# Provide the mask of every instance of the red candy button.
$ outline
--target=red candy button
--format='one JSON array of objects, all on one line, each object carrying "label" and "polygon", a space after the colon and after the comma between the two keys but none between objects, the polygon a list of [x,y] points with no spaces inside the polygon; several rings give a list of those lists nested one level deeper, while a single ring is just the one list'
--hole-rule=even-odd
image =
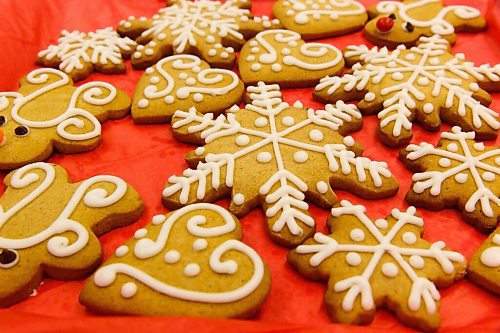
[{"label": "red candy button", "polygon": [[379,19],[378,19],[376,23],[376,25],[378,32],[383,33],[387,33],[391,31],[393,26],[394,26],[394,21],[389,17],[383,17]]},{"label": "red candy button", "polygon": [[0,128],[0,146],[3,145],[4,141],[4,134],[2,130]]}]

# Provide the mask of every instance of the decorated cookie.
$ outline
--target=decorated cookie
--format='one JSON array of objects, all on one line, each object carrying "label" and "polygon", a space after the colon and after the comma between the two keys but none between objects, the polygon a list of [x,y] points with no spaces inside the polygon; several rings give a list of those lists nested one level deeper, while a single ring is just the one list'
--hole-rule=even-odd
[{"label": "decorated cookie", "polygon": [[433,210],[438,210],[455,207],[461,211],[465,220],[482,231],[489,232],[496,228],[500,212],[500,148],[492,146],[486,146],[481,142],[475,142],[475,132],[464,132],[458,127],[453,127],[451,131],[442,133],[440,142],[437,147],[425,142],[418,145],[412,144],[401,150],[400,157],[405,165],[415,173],[412,178],[413,182],[410,190],[405,197],[410,204]]},{"label": "decorated cookie", "polygon": [[395,51],[389,51],[385,48],[376,48],[368,49],[365,45],[348,47],[343,53],[349,64],[353,64],[351,73],[340,77],[324,77],[316,87],[313,97],[324,102],[334,102],[338,100],[360,100],[358,107],[365,114],[377,114],[380,121],[378,134],[382,142],[391,147],[399,146],[409,143],[412,137],[412,122],[417,121],[425,128],[432,131],[439,130],[441,119],[452,125],[458,125],[468,131],[475,131],[477,139],[495,139],[500,125],[497,112],[485,107],[491,103],[491,96],[484,90],[493,91],[500,89],[500,65],[491,66],[487,65],[476,66],[471,62],[466,61],[463,54],[450,55],[448,42],[438,36],[420,38],[418,46],[407,49],[401,44]]},{"label": "decorated cookie", "polygon": [[199,56],[213,67],[232,69],[236,58],[234,51],[239,49],[247,39],[251,38],[257,33],[266,29],[280,28],[281,26],[277,19],[271,20],[267,17],[254,17],[250,14],[248,1],[227,0],[223,3],[218,1],[204,0],[195,1],[183,0],[170,1],[171,5],[162,9],[150,19],[143,17],[137,19],[132,16],[120,22],[118,29],[119,35],[132,37],[140,44],[132,56],[132,64],[134,68],[140,69],[149,67],[165,56],[176,54],[194,54]]},{"label": "decorated cookie", "polygon": [[109,119],[116,119],[124,117],[129,113],[131,101],[126,93],[105,82],[88,82],[78,87],[74,86],[70,77],[62,71],[49,68],[41,68],[31,72],[21,80],[18,92],[0,92],[0,169],[11,169],[37,161],[41,161],[49,157],[54,149],[61,153],[77,153],[92,150],[100,144],[101,138],[101,123]]},{"label": "decorated cookie", "polygon": [[472,257],[469,263],[467,276],[471,281],[495,294],[500,296],[500,228],[497,228]]},{"label": "decorated cookie", "polygon": [[440,35],[454,45],[456,38],[455,32],[478,32],[486,29],[486,23],[484,18],[476,8],[461,5],[443,6],[442,0],[405,0],[403,1],[381,1],[369,9],[368,13],[371,19],[365,26],[364,35],[371,42],[377,45],[383,45],[394,48],[401,44],[408,46],[413,46],[421,36],[431,36],[435,34]]},{"label": "decorated cookie", "polygon": [[94,271],[102,260],[102,251],[97,236],[116,228],[128,225],[136,221],[142,213],[143,205],[138,193],[122,179],[107,175],[96,176],[77,183],[72,183],[64,169],[57,165],[38,162],[23,167],[8,174],[4,180],[7,188],[0,198],[0,307],[7,307],[29,296],[40,283],[43,276],[63,280],[71,280],[83,278]]},{"label": "decorated cookie", "polygon": [[258,311],[265,300],[270,288],[270,274],[266,266],[255,250],[241,242],[242,233],[240,223],[231,213],[216,205],[203,203],[188,206],[166,215],[157,215],[153,217],[152,224],[136,231],[134,237],[118,248],[115,253],[95,274],[85,286],[80,296],[80,302],[91,310],[105,314],[121,314],[218,317],[229,318],[247,318],[252,316]]},{"label": "decorated cookie", "polygon": [[278,83],[282,87],[301,87],[312,86],[318,83],[321,78],[327,75],[336,75],[341,74],[344,68],[344,61],[341,52],[332,45],[323,43],[304,43],[299,34],[292,31],[278,29],[264,31],[259,33],[245,44],[241,51],[238,64],[241,77],[245,84],[255,84],[260,81],[268,83]]},{"label": "decorated cookie", "polygon": [[136,44],[134,41],[126,37],[122,38],[110,27],[104,29],[100,29],[94,32],[84,33],[77,31],[69,32],[65,30],[61,31],[61,36],[58,40],[57,45],[51,45],[46,49],[38,53],[37,64],[43,66],[57,68],[71,76],[73,80],[80,80],[89,76],[94,70],[106,74],[125,73],[125,66],[122,59],[128,59],[134,51]]},{"label": "decorated cookie", "polygon": [[186,54],[181,54],[164,58],[154,65],[146,70],[136,88],[132,105],[132,117],[136,123],[161,123],[170,122],[172,116],[176,110],[187,110],[194,105],[200,113],[210,113],[221,114],[232,106],[241,102],[244,92],[244,85],[233,71],[222,69],[212,69],[206,62],[195,56]]},{"label": "decorated cookie", "polygon": [[364,206],[354,205],[344,199],[340,206],[332,209],[328,224],[331,234],[316,233],[313,238],[309,239],[288,254],[288,262],[307,278],[328,281],[328,288],[325,295],[325,306],[332,320],[339,323],[362,325],[372,322],[377,308],[385,308],[394,313],[401,322],[420,331],[428,331],[437,329],[440,323],[438,311],[440,295],[436,288],[448,286],[465,275],[466,264],[463,256],[459,253],[447,250],[443,241],[431,243],[421,239],[424,221],[416,215],[416,208],[410,207],[405,211],[394,209],[386,219],[381,218],[373,221],[365,214],[366,210]]},{"label": "decorated cookie", "polygon": [[184,171],[182,176],[171,176],[163,192],[163,204],[171,210],[194,202],[211,202],[226,196],[231,196],[230,211],[239,216],[243,216],[256,206],[260,206],[265,210],[267,227],[272,239],[286,246],[298,245],[315,231],[315,222],[308,212],[307,198],[322,207],[330,207],[338,201],[332,188],[343,189],[365,198],[374,199],[394,195],[398,189],[398,184],[384,162],[376,162],[361,156],[362,148],[349,136],[342,136],[361,128],[361,115],[354,105],[347,105],[340,101],[333,105],[326,105],[324,110],[307,109],[298,101],[291,106],[283,101],[278,85],[267,85],[261,82],[256,86],[248,86],[247,105],[243,111],[234,106],[226,115],[221,115],[216,118],[212,114],[200,115],[194,108],[187,111],[176,111],[171,124],[175,134],[180,140],[205,145],[186,155],[186,160],[191,168]]},{"label": "decorated cookie", "polygon": [[363,27],[367,20],[368,16],[364,7],[361,3],[353,0],[277,0],[273,7],[273,15],[278,18],[285,28],[299,33],[305,39],[311,39],[342,35],[359,30]]}]

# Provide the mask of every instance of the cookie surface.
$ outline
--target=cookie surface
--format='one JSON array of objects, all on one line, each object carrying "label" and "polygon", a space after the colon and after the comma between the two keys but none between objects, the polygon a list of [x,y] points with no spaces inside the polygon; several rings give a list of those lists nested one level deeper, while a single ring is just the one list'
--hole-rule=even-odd
[{"label": "cookie surface", "polygon": [[483,232],[490,232],[495,229],[499,220],[500,208],[500,148],[493,146],[486,146],[481,142],[475,142],[475,132],[464,132],[458,127],[453,127],[451,131],[442,133],[440,142],[437,147],[424,142],[418,145],[412,144],[400,151],[400,158],[408,169],[416,173],[412,177],[413,182],[410,190],[405,197],[410,204],[433,210],[439,210],[447,208],[457,208],[462,214],[466,222],[470,223]]},{"label": "cookie surface", "polygon": [[192,316],[234,318],[249,318],[257,312],[267,296],[270,286],[270,274],[265,264],[253,249],[241,242],[242,233],[239,221],[225,209],[211,204],[194,204],[168,214],[154,216],[150,225],[136,231],[134,237],[118,248],[115,253],[95,274],[85,286],[80,296],[80,302],[90,309],[100,313],[113,314]]},{"label": "cookie surface", "polygon": [[36,63],[41,66],[57,68],[69,75],[74,81],[86,78],[94,71],[106,74],[116,74],[125,72],[125,66],[122,59],[129,59],[131,54],[135,51],[136,43],[127,37],[122,38],[110,27],[87,33],[76,31],[69,32],[65,30],[61,31],[61,36],[55,45],[51,45],[46,49],[39,52]]},{"label": "cookie surface", "polygon": [[412,137],[412,122],[416,121],[428,130],[435,131],[439,129],[442,120],[452,125],[457,125],[468,131],[474,131],[478,139],[495,140],[500,125],[497,112],[486,107],[491,103],[491,96],[485,91],[498,91],[500,87],[500,65],[491,66],[487,65],[476,66],[465,59],[463,54],[449,54],[449,43],[438,36],[421,37],[417,46],[407,49],[401,44],[395,51],[375,47],[370,49],[365,46],[349,46],[344,52],[345,61],[352,66],[352,72],[341,77],[325,77],[316,87],[314,96],[317,100],[330,103],[339,100],[359,100],[358,108],[365,114],[376,114],[380,120],[378,135],[381,141],[388,146],[395,147],[408,144]]},{"label": "cookie surface", "polygon": [[132,117],[136,123],[161,123],[170,122],[172,116],[176,110],[187,110],[194,105],[200,113],[210,113],[221,114],[232,106],[241,102],[244,92],[244,86],[235,73],[229,70],[212,68],[204,61],[195,56],[182,54],[166,57],[146,70],[136,88],[132,104]]},{"label": "cookie surface", "polygon": [[7,307],[29,296],[40,283],[44,276],[62,280],[71,280],[83,278],[95,270],[102,260],[102,251],[97,236],[116,228],[128,225],[136,221],[142,213],[143,205],[138,193],[122,179],[107,175],[96,176],[77,183],[72,183],[64,169],[57,165],[38,162],[23,167],[8,174],[4,180],[7,188],[0,199],[0,307]]},{"label": "cookie surface", "polygon": [[361,156],[362,148],[349,136],[342,135],[361,129],[361,115],[354,105],[349,105],[339,102],[335,105],[327,105],[324,110],[305,109],[299,101],[292,106],[282,100],[279,85],[267,85],[260,81],[257,86],[248,87],[247,104],[243,110],[232,108],[228,114],[215,118],[211,115],[201,115],[194,110],[176,112],[172,121],[175,136],[182,141],[205,145],[186,155],[186,161],[191,168],[184,171],[183,176],[171,176],[163,192],[163,202],[166,207],[173,209],[195,202],[212,202],[222,197],[231,196],[230,212],[241,217],[259,205],[265,210],[267,228],[271,238],[282,245],[289,246],[297,245],[314,232],[315,224],[309,213],[306,198],[322,207],[330,207],[338,201],[332,188],[343,189],[365,198],[374,199],[394,195],[399,189],[385,162],[377,162]]},{"label": "cookie surface", "polygon": [[52,153],[54,149],[61,153],[78,153],[92,150],[100,144],[101,138],[101,124],[107,120],[123,118],[129,113],[131,101],[127,94],[108,83],[95,81],[86,83],[78,87],[74,86],[70,77],[62,71],[49,68],[41,68],[31,72],[25,77],[21,79],[18,92],[0,92],[0,169],[11,169],[48,158]]},{"label": "cookie surface", "polygon": [[467,274],[468,279],[472,281],[476,284],[495,294],[500,296],[500,229],[497,228],[483,244],[472,257],[469,263]]},{"label": "cookie surface", "polygon": [[397,1],[381,1],[375,5],[369,8],[368,13],[371,19],[365,26],[364,34],[367,39],[374,44],[386,46],[394,48],[401,44],[408,46],[413,46],[421,36],[431,36],[435,34],[439,35],[446,39],[451,43],[454,44],[456,40],[455,32],[478,32],[486,29],[486,22],[480,11],[472,7],[460,5],[444,6],[441,0],[405,0],[401,2]]},{"label": "cookie surface", "polygon": [[249,1],[228,0],[223,3],[217,1],[203,0],[197,1],[180,0],[169,2],[169,6],[162,9],[150,19],[143,17],[137,19],[133,17],[121,21],[117,29],[120,35],[135,39],[140,44],[132,56],[132,64],[134,68],[141,69],[149,67],[162,58],[174,54],[194,54],[199,56],[213,67],[230,69],[234,67],[236,57],[234,51],[239,50],[246,40],[252,37],[257,33],[266,29],[280,28],[281,25],[277,19],[271,20],[267,17],[253,17],[248,9]]},{"label": "cookie surface", "polygon": [[277,0],[273,6],[273,15],[278,18],[285,28],[299,33],[305,39],[314,39],[342,35],[359,30],[363,27],[367,20],[368,16],[364,7],[361,3],[351,0],[322,0],[318,1],[310,0]]},{"label": "cookie surface", "polygon": [[438,312],[440,295],[435,287],[445,287],[462,278],[465,274],[466,263],[464,257],[459,253],[447,250],[443,241],[431,243],[420,238],[423,232],[423,220],[416,215],[416,209],[410,206],[405,212],[394,208],[387,218],[373,221],[365,214],[366,208],[343,200],[340,206],[332,209],[332,215],[327,219],[331,235],[319,233],[289,253],[288,262],[303,275],[309,279],[328,281],[328,288],[325,295],[325,306],[333,321],[348,324],[369,324],[373,320],[377,308],[385,308],[394,313],[402,323],[422,331],[428,331],[438,329],[440,321]]},{"label": "cookie surface", "polygon": [[239,56],[238,68],[243,81],[249,86],[261,81],[268,83],[277,83],[282,87],[301,87],[312,86],[318,83],[321,78],[328,75],[336,75],[341,74],[344,68],[344,61],[341,52],[332,45],[323,43],[304,43],[299,34],[288,30],[278,29],[274,30],[267,30],[259,33],[244,45]]}]

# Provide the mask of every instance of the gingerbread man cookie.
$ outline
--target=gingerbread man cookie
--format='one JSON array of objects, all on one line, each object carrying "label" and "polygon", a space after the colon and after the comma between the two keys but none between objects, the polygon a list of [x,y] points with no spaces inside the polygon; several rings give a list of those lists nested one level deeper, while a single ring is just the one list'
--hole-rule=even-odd
[{"label": "gingerbread man cookie", "polygon": [[460,254],[446,249],[443,241],[431,243],[420,238],[423,232],[423,220],[416,215],[416,209],[410,206],[405,212],[394,208],[387,218],[373,221],[365,214],[366,208],[343,200],[340,206],[332,209],[328,222],[331,234],[316,233],[314,238],[309,239],[288,254],[288,262],[307,278],[328,281],[328,288],[325,297],[326,308],[333,321],[348,324],[369,324],[373,320],[377,308],[385,308],[394,313],[401,322],[420,331],[436,330],[440,323],[438,311],[440,295],[436,287],[445,287],[462,278],[465,274],[466,265],[464,257]]},{"label": "gingerbread man cookie", "polygon": [[468,279],[472,281],[476,284],[495,294],[500,296],[500,230],[498,227],[472,257],[469,263],[467,275]]},{"label": "gingerbread man cookie", "polygon": [[269,291],[270,285],[270,274],[266,266],[255,250],[241,242],[242,232],[239,221],[231,214],[219,206],[205,203],[191,205],[166,215],[155,215],[151,224],[135,232],[134,237],[118,248],[115,253],[95,274],[85,286],[80,296],[80,302],[90,309],[99,313],[115,314],[186,316],[220,317],[227,318],[247,318],[252,316],[259,310]]},{"label": "gingerbread man cookie", "polygon": [[4,180],[7,189],[0,198],[0,307],[7,307],[29,296],[40,283],[44,276],[62,280],[71,280],[83,278],[94,271],[102,260],[102,251],[97,236],[116,228],[128,225],[136,221],[142,213],[143,205],[138,193],[122,179],[107,175],[96,176],[77,183],[72,183],[63,167],[52,164],[37,162],[23,167],[8,174]]},{"label": "gingerbread man cookie", "polygon": [[108,119],[117,119],[125,117],[129,113],[131,101],[126,93],[105,82],[91,82],[75,87],[70,77],[62,71],[49,68],[41,68],[31,72],[21,80],[18,92],[0,92],[0,169],[11,169],[37,161],[41,161],[49,157],[54,149],[61,153],[78,153],[92,150],[100,144],[101,138],[101,124]]}]

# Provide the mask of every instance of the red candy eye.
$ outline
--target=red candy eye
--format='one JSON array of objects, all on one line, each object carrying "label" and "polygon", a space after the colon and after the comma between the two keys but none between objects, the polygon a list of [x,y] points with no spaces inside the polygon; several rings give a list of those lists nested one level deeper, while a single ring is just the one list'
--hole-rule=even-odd
[{"label": "red candy eye", "polygon": [[387,33],[391,31],[394,25],[394,20],[389,17],[383,17],[379,19],[378,19],[376,23],[376,25],[378,32],[383,33]]}]

